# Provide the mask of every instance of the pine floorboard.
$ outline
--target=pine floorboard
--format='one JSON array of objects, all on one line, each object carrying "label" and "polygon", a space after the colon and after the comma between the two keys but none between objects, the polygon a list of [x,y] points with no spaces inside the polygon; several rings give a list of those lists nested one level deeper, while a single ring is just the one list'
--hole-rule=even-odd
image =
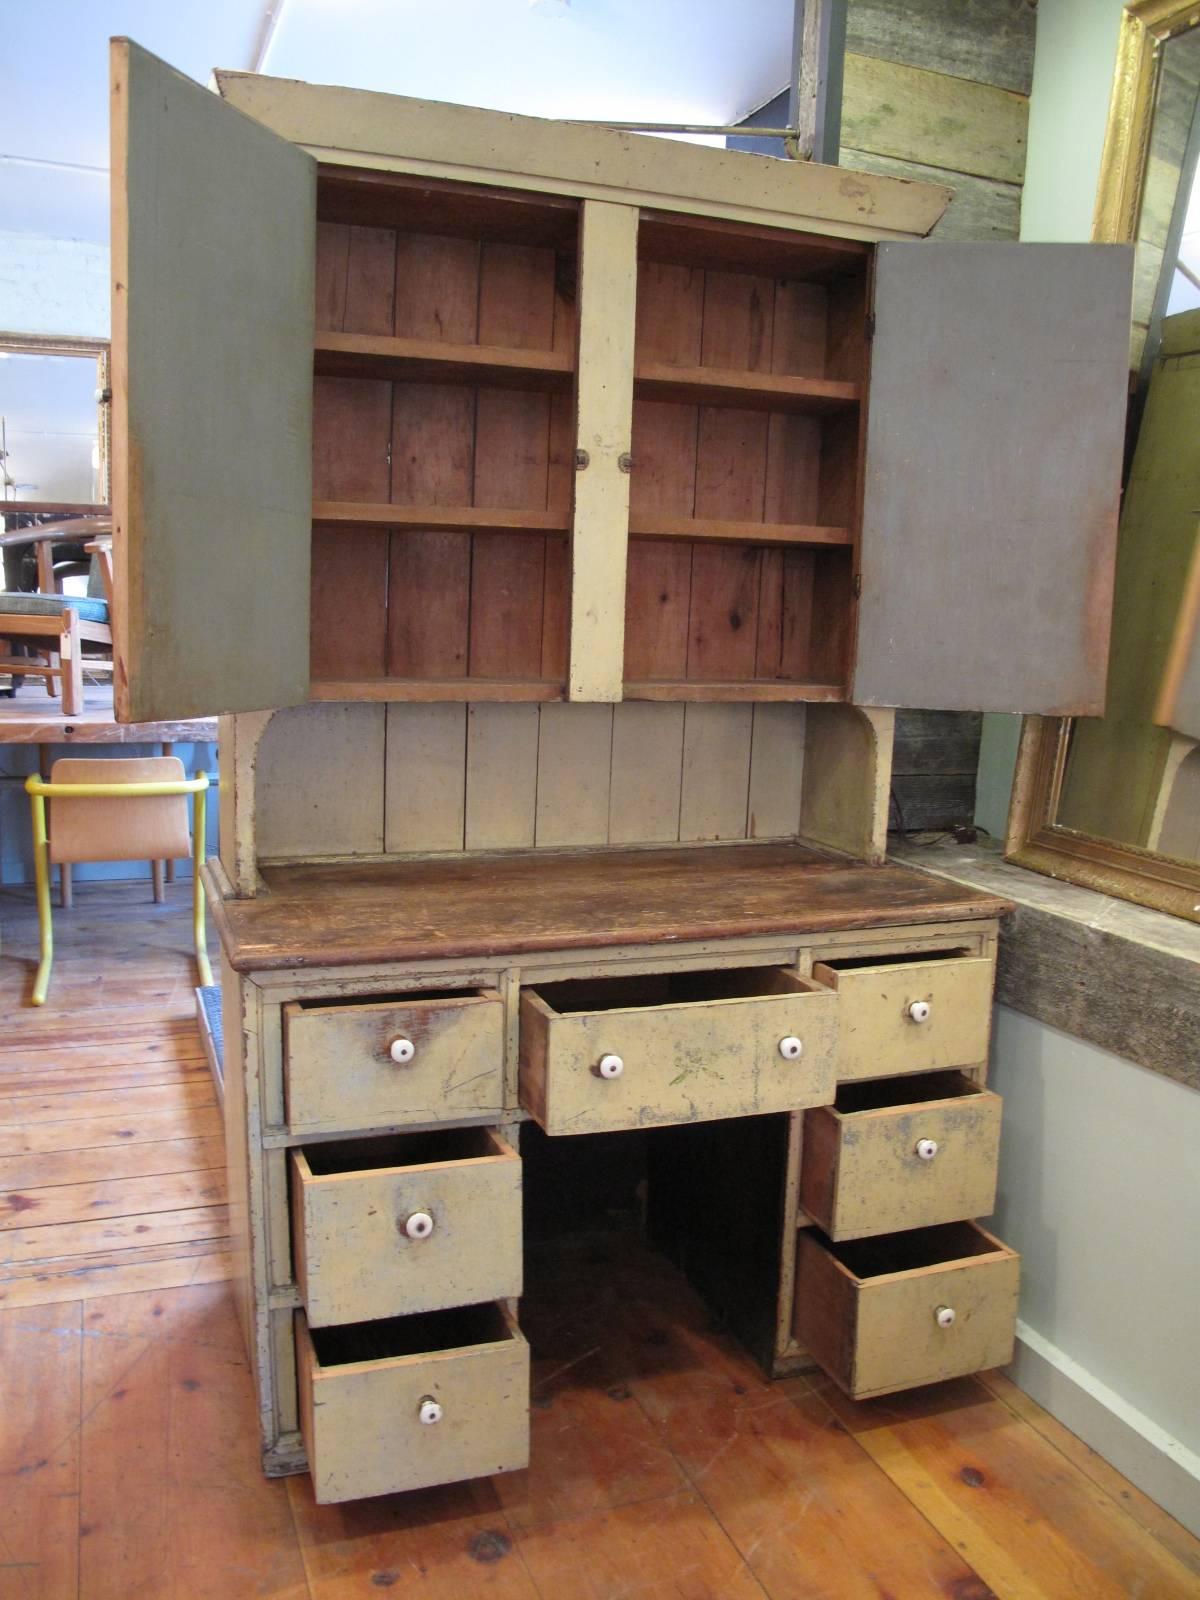
[{"label": "pine floorboard", "polygon": [[203,1072],[194,1019],[186,885],[155,908],[145,885],[80,885],[74,911],[56,913],[58,958],[48,1007],[27,1006],[37,935],[27,892],[0,892],[0,1600],[345,1600],[382,1593],[436,1600],[1098,1600],[1196,1600],[1200,1595],[1200,1543],[999,1373],[855,1406],[817,1375],[769,1384],[674,1270],[629,1236],[609,1233],[531,1249],[521,1317],[532,1347],[532,1464],[526,1472],[342,1506],[316,1506],[307,1477],[268,1481],[259,1467],[252,1384],[232,1303],[219,1113]]},{"label": "pine floorboard", "polygon": [[190,944],[190,883],[169,885],[166,904],[154,904],[148,882],[78,884],[73,909],[54,908],[55,960],[46,1006],[35,1008],[29,1003],[38,945],[33,896],[27,887],[0,891],[0,1307],[20,1307],[222,1280],[230,1272],[220,1113],[197,1029],[193,989],[196,979]]}]

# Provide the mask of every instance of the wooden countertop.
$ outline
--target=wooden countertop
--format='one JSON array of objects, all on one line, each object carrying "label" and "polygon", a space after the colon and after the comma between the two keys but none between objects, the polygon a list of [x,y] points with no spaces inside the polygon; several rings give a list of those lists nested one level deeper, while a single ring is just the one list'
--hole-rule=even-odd
[{"label": "wooden countertop", "polygon": [[798,845],[752,845],[573,852],[528,852],[394,862],[265,868],[262,875],[269,892],[251,900],[212,898],[212,913],[229,960],[239,971],[499,955],[632,944],[654,944],[995,917],[1010,909],[1007,901],[906,867],[848,862]]}]

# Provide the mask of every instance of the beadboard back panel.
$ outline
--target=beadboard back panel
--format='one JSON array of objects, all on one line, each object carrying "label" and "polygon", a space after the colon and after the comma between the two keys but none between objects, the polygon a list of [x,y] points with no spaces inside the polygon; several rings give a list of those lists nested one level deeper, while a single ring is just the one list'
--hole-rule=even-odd
[{"label": "beadboard back panel", "polygon": [[798,833],[806,714],[804,704],[699,704],[627,702],[614,705],[462,703],[316,704],[276,712],[263,736],[257,758],[257,828],[259,861],[527,848],[785,838]]}]

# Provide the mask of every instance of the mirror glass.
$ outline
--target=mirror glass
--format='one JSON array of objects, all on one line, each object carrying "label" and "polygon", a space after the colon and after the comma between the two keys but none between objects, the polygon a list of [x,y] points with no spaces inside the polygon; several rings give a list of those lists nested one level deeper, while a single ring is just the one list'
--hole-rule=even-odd
[{"label": "mirror glass", "polygon": [[1143,376],[1134,412],[1137,432],[1121,515],[1106,716],[1072,722],[1055,822],[1062,827],[1186,860],[1200,860],[1200,728],[1194,737],[1162,720],[1163,679],[1177,652],[1194,565],[1200,504],[1200,213],[1195,183],[1200,134],[1200,32],[1199,28],[1164,43],[1137,237],[1131,363]]}]

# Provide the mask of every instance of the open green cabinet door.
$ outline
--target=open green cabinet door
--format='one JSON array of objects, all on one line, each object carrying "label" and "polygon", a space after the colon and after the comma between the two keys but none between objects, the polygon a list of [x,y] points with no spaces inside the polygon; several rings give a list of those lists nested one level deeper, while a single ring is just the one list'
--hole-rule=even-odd
[{"label": "open green cabinet door", "polygon": [[309,675],[312,343],[316,168],[312,159],[129,41],[117,38],[111,45],[112,234],[112,482],[115,578],[115,703],[119,721],[140,722],[285,706],[307,698]]},{"label": "open green cabinet door", "polygon": [[878,246],[860,557],[861,592],[852,699],[864,705],[1058,714],[1096,714],[1104,703],[1128,378],[1132,249],[1121,245],[889,242]]}]

